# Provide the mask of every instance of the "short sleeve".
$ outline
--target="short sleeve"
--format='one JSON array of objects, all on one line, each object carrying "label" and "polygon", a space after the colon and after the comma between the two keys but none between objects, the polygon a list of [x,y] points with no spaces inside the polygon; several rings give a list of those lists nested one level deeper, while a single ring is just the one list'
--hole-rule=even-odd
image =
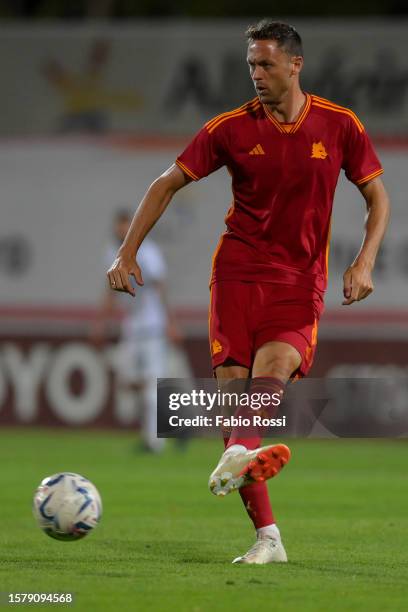
[{"label": "short sleeve", "polygon": [[344,147],[343,168],[348,179],[356,185],[360,185],[382,174],[383,169],[377,156],[371,141],[367,133],[357,117],[353,116],[348,118],[348,123]]},{"label": "short sleeve", "polygon": [[205,125],[197,134],[180,156],[177,158],[176,163],[184,173],[194,180],[198,180],[214,172],[225,165],[225,146],[223,140],[223,131],[222,127],[211,130]]}]

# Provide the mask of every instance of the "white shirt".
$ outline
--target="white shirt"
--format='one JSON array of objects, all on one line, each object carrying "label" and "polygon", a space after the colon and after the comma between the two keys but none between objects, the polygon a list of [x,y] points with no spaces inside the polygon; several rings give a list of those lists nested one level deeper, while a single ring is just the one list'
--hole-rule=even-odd
[{"label": "white shirt", "polygon": [[[164,335],[167,321],[167,314],[158,289],[154,284],[166,279],[166,264],[160,249],[152,240],[146,238],[141,245],[137,254],[137,262],[141,269],[144,282],[144,286],[137,285],[131,276],[132,285],[136,287],[136,297],[120,293],[121,305],[125,312],[125,317],[122,324],[122,331],[123,339],[128,340]],[[117,249],[112,244],[107,251],[107,261],[110,266],[116,255]]]}]

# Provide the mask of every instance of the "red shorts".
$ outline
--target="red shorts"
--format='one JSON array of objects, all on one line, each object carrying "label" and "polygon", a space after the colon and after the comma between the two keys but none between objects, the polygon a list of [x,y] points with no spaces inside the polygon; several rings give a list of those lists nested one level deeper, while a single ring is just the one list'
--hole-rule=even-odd
[{"label": "red shorts", "polygon": [[297,373],[304,377],[311,368],[317,342],[317,328],[319,319],[323,309],[323,299],[317,291],[296,286],[267,282],[219,281],[212,284],[211,289],[209,330],[212,361],[213,368],[223,364],[226,360],[230,359],[241,365],[251,369],[256,352],[264,344],[271,341],[282,341],[290,344],[301,354],[302,362]]}]

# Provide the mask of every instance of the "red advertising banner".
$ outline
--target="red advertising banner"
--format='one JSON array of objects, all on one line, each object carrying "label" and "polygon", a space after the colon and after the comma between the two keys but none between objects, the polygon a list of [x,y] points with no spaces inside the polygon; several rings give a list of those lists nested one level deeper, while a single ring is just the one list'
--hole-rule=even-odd
[{"label": "red advertising banner", "polygon": [[[29,338],[4,335],[0,342],[0,425],[83,427],[136,427],[142,406],[142,395],[122,385],[117,357],[117,345],[113,342],[100,347],[93,346],[86,337],[33,336]],[[315,364],[311,375],[317,377],[329,376],[342,377],[357,376],[361,378],[399,376],[407,374],[407,341],[402,339],[354,339],[349,338],[323,338],[319,343]],[[208,342],[204,336],[186,340],[185,347],[194,375],[198,377],[211,377],[211,372],[208,351]]]}]

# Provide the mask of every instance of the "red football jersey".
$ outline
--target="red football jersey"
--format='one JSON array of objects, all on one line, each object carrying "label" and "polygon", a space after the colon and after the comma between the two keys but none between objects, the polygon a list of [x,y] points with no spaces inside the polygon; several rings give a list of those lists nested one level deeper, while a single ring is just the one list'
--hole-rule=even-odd
[{"label": "red football jersey", "polygon": [[222,280],[267,281],[288,283],[324,291],[327,284],[328,248],[333,200],[340,169],[344,169],[348,179],[359,186],[383,172],[365,129],[355,114],[350,110],[314,95],[307,94],[304,109],[294,124],[280,124],[269,110],[256,98],[237,109],[217,116],[204,126],[176,161],[185,174],[196,181],[225,165],[232,176],[233,201],[225,220],[228,229],[222,236],[213,258],[212,282]]}]

